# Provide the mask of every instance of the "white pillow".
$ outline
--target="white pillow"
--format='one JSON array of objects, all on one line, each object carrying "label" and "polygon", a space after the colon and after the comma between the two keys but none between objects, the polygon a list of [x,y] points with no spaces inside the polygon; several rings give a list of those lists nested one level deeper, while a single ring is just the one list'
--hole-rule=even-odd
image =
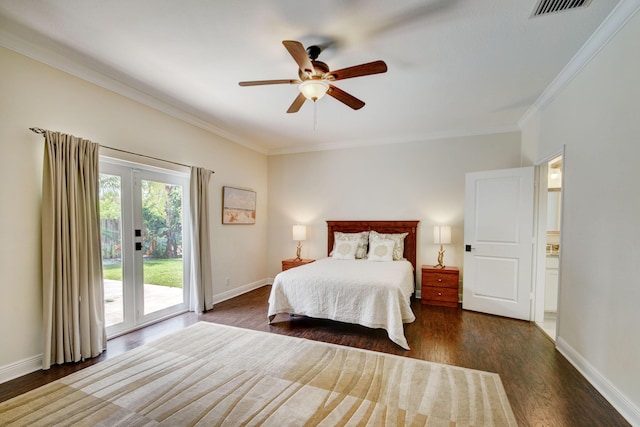
[{"label": "white pillow", "polygon": [[369,251],[368,256],[368,261],[393,261],[393,254],[395,243],[395,241],[390,239],[382,239],[371,242]]},{"label": "white pillow", "polygon": [[404,240],[408,233],[388,234],[382,234],[375,231],[371,231],[369,236],[370,244],[377,240],[381,240],[385,239],[392,240],[395,242],[393,253],[393,260],[400,260],[404,259]]},{"label": "white pillow", "polygon": [[351,240],[341,239],[336,241],[335,242],[334,249],[332,253],[332,258],[335,259],[351,260],[355,259],[356,252],[358,247],[358,240]]},{"label": "white pillow", "polygon": [[367,257],[367,249],[369,241],[369,231],[363,231],[365,232],[350,233],[334,232],[334,245],[333,250],[335,250],[335,243],[339,240],[354,240],[358,242],[358,246],[355,257],[357,259],[361,259]]}]

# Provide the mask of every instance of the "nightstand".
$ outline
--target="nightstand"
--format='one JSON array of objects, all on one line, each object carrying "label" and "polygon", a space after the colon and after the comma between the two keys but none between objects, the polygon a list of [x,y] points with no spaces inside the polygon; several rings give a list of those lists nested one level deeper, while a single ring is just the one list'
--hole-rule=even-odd
[{"label": "nightstand", "polygon": [[282,261],[282,271],[288,270],[288,269],[296,267],[316,261],[313,259],[302,259],[298,260],[294,259],[287,259]]},{"label": "nightstand", "polygon": [[422,273],[421,302],[425,304],[449,307],[458,308],[459,269],[456,267],[437,268],[432,266],[422,266]]}]

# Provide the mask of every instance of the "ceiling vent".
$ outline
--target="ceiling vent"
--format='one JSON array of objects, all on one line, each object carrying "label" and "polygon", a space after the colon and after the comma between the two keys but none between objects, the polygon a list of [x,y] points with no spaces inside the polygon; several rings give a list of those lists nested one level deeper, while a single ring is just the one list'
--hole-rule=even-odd
[{"label": "ceiling vent", "polygon": [[539,16],[546,15],[563,11],[571,9],[580,8],[584,8],[588,6],[591,2],[591,0],[538,0],[531,15],[531,18]]}]

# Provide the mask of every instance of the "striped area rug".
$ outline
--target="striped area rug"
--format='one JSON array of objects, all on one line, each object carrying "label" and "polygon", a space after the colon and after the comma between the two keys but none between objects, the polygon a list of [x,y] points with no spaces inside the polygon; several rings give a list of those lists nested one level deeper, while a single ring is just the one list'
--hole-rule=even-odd
[{"label": "striped area rug", "polygon": [[259,332],[204,322],[200,322],[181,331],[86,369],[0,404],[0,426],[219,426],[261,425],[272,426],[332,426],[355,425],[386,426],[514,426],[516,422],[498,374],[489,373],[263,332]]}]

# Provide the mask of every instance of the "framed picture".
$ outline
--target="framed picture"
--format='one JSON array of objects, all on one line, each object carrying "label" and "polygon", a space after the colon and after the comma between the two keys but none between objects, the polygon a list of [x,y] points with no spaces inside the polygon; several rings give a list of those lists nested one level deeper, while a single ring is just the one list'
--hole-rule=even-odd
[{"label": "framed picture", "polygon": [[225,186],[223,188],[223,201],[222,224],[255,224],[256,212],[256,192]]}]

